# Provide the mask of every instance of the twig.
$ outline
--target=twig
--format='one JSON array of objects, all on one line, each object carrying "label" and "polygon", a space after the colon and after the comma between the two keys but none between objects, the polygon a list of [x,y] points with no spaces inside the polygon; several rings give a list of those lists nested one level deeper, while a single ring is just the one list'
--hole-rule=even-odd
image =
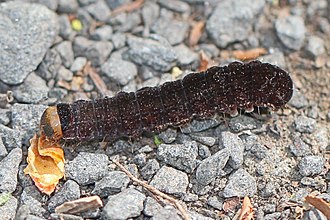
[{"label": "twig", "polygon": [[131,180],[145,188],[152,193],[175,205],[180,212],[184,220],[190,220],[190,217],[187,212],[181,204],[175,199],[160,191],[154,187],[150,185],[144,181],[142,181],[137,178],[132,174],[122,165],[117,161],[116,160],[112,160],[112,162],[116,164]]},{"label": "twig", "polygon": [[112,11],[112,15],[116,15],[122,12],[130,12],[135,10],[141,7],[144,2],[144,0],[138,0],[134,1],[128,4],[125,4],[116,8]]}]

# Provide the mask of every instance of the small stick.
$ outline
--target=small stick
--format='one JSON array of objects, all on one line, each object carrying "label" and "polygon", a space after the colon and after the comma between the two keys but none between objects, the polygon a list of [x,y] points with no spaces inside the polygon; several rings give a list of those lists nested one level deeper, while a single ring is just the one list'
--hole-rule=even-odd
[{"label": "small stick", "polygon": [[117,161],[116,160],[112,160],[113,164],[114,163],[133,181],[145,188],[152,193],[168,201],[177,207],[177,208],[180,212],[184,220],[190,220],[190,217],[187,212],[181,204],[175,199],[160,191],[154,187],[150,185],[144,181],[142,181],[137,178],[132,174],[121,164]]}]

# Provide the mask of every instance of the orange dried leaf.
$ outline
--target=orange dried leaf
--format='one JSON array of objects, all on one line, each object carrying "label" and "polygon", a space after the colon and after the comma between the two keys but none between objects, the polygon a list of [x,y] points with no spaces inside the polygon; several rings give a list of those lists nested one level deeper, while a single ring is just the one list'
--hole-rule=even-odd
[{"label": "orange dried leaf", "polygon": [[52,144],[47,141],[44,136],[38,137],[36,134],[30,141],[31,145],[28,150],[28,155],[27,159],[28,165],[24,170],[24,173],[30,175],[38,189],[42,192],[49,195],[53,192],[60,179],[64,177],[64,153],[61,147],[57,144]]},{"label": "orange dried leaf", "polygon": [[245,196],[243,202],[240,215],[239,218],[239,220],[249,220],[253,219],[254,212],[253,207],[249,198],[250,197]]},{"label": "orange dried leaf", "polygon": [[209,59],[206,54],[202,51],[199,54],[199,56],[200,64],[198,70],[201,71],[206,71],[204,70],[208,69],[209,61]]},{"label": "orange dried leaf", "polygon": [[189,45],[192,46],[196,45],[201,37],[202,35],[205,24],[205,21],[199,21],[195,23],[192,28],[190,33],[189,40]]},{"label": "orange dried leaf", "polygon": [[245,50],[246,51],[240,50],[236,50],[232,52],[233,56],[237,59],[242,60],[252,60],[257,58],[262,55],[267,54],[267,50],[264,48],[253,48],[255,49]]},{"label": "orange dried leaf", "polygon": [[137,0],[135,1],[134,1],[130,3],[122,5],[118,7],[112,11],[112,15],[114,15],[118,14],[122,12],[130,12],[135,10],[141,7],[144,2],[144,0]]},{"label": "orange dried leaf", "polygon": [[326,202],[326,201],[311,194],[305,197],[305,201],[312,205],[317,209],[323,213],[327,218],[328,219],[330,219],[330,204]]}]

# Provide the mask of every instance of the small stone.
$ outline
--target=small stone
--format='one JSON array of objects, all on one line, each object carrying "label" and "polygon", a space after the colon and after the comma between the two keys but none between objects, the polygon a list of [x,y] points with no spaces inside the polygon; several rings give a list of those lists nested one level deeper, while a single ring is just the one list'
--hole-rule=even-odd
[{"label": "small stone", "polygon": [[229,158],[229,153],[227,149],[224,149],[219,151],[213,155],[203,160],[197,168],[196,173],[196,179],[199,184],[205,186],[212,182],[215,178],[221,174],[222,170],[225,166],[226,165]]},{"label": "small stone", "polygon": [[45,80],[49,81],[50,80],[55,78],[57,74],[59,69],[62,65],[62,62],[61,57],[57,50],[55,48],[51,48],[53,49],[48,50],[44,58],[38,67],[38,68],[36,71],[37,74]]},{"label": "small stone", "polygon": [[177,54],[179,65],[186,66],[198,61],[199,58],[197,54],[191,50],[184,44],[179,44],[173,48],[176,54]]},{"label": "small stone", "polygon": [[210,147],[214,145],[216,141],[217,140],[213,137],[198,136],[194,135],[190,135],[191,138],[196,141],[204,145],[206,145]]},{"label": "small stone", "polygon": [[289,102],[290,105],[298,109],[300,109],[306,107],[308,105],[308,101],[302,93],[298,90],[294,89],[293,91],[293,95],[290,101]]},{"label": "small stone", "polygon": [[1,135],[0,137],[0,160],[2,160],[8,153],[6,148],[4,144],[3,143]]},{"label": "small stone", "polygon": [[108,77],[113,81],[120,84],[121,85],[126,85],[131,81],[137,76],[137,68],[133,63],[120,59],[114,58],[110,58],[103,64],[101,68],[101,72]]},{"label": "small stone", "polygon": [[276,65],[282,68],[286,68],[287,65],[286,64],[285,57],[283,52],[277,49],[275,49],[275,50],[270,53],[272,54],[261,56],[260,58],[263,62],[272,63],[270,64]]},{"label": "small stone", "polygon": [[245,130],[251,130],[256,128],[257,126],[256,121],[254,118],[243,115],[236,117],[230,119],[229,123],[229,127],[230,127],[232,131],[238,133]]},{"label": "small stone", "polygon": [[70,178],[74,180],[79,184],[81,185],[85,185],[96,182],[104,177],[109,173],[108,168],[109,160],[107,156],[102,154],[98,154],[90,153],[80,152],[77,157],[67,163],[65,167],[66,167],[66,177]]},{"label": "small stone", "polygon": [[65,202],[78,199],[80,198],[80,190],[79,186],[75,181],[69,180],[67,181],[66,181],[57,193],[49,199],[48,204],[48,209],[50,213],[54,212],[56,207],[64,203]]},{"label": "small stone", "polygon": [[[193,211],[189,211],[189,213],[192,219],[195,220],[211,220],[214,218],[207,217],[198,213]],[[224,219],[228,220],[225,218],[224,218]]]},{"label": "small stone", "polygon": [[294,50],[299,50],[302,46],[304,42],[306,30],[305,28],[304,21],[301,17],[297,16],[290,15],[290,16],[278,18],[275,22],[275,27],[277,35],[283,44],[287,47]]},{"label": "small stone", "polygon": [[13,149],[16,148],[21,148],[22,142],[22,138],[23,134],[20,133],[22,132],[15,129],[15,130],[1,124],[0,125],[0,134],[2,134],[2,137],[3,143],[5,146],[7,150]]},{"label": "small stone", "polygon": [[77,0],[58,0],[58,9],[57,9],[59,13],[67,14],[74,13],[76,12],[79,6]]},{"label": "small stone", "polygon": [[35,215],[41,217],[47,213],[47,212],[42,206],[42,196],[41,194],[35,186],[30,186],[25,188],[24,189],[20,198],[20,205],[26,205],[29,209],[29,214]]},{"label": "small stone", "polygon": [[99,0],[78,0],[79,5],[83,6],[87,6],[88,5],[96,2],[97,1]]},{"label": "small stone", "polygon": [[180,144],[172,145],[162,144],[158,146],[157,157],[159,159],[165,162],[165,163],[185,172],[189,173],[193,172],[193,171],[196,167],[197,166],[196,159],[198,155],[198,148],[197,143],[193,141],[194,142],[185,142],[184,144]]},{"label": "small stone", "polygon": [[89,14],[90,14],[98,21],[102,22],[106,22],[108,19],[111,13],[111,12],[104,0],[99,0],[94,3],[90,4],[84,8],[87,10]]},{"label": "small stone", "polygon": [[298,188],[298,191],[294,193],[293,194],[291,198],[289,199],[294,202],[299,202],[304,200],[304,196],[305,197],[311,193],[311,189],[305,188]]},{"label": "small stone", "polygon": [[145,146],[141,148],[139,150],[138,149],[139,153],[149,153],[153,152],[153,148],[148,145],[145,145]]},{"label": "small stone", "polygon": [[111,171],[110,173],[95,184],[95,188],[93,189],[92,194],[97,195],[103,198],[105,198],[109,196],[109,195],[113,195],[122,191],[127,187],[130,181],[129,177],[124,173],[120,171]]},{"label": "small stone", "polygon": [[244,146],[242,141],[237,134],[234,134],[230,132],[222,132],[220,138],[219,143],[220,141],[220,146],[221,146],[226,149],[230,156],[229,159],[229,163],[232,168],[235,169],[239,168],[243,163],[243,160]]},{"label": "small stone", "polygon": [[85,65],[86,65],[87,61],[88,60],[84,57],[77,57],[72,64],[70,70],[74,73],[75,73],[82,70]]},{"label": "small stone", "polygon": [[109,196],[108,201],[104,208],[103,209],[103,216],[107,219],[113,219],[124,220],[130,218],[137,217],[142,214],[141,213],[143,209],[143,205],[144,201],[146,198],[146,196],[140,192],[134,189],[129,188],[115,195],[111,196]]},{"label": "small stone", "polygon": [[[11,220],[15,219],[17,206],[18,205],[18,201],[17,200],[14,196],[10,195],[8,201],[2,205],[0,207],[1,219],[6,219]],[[0,194],[0,197],[2,197],[2,194]]]},{"label": "small stone", "polygon": [[[254,21],[258,15],[263,9],[265,5],[265,0],[256,0],[252,3],[247,1],[241,0],[225,0],[227,1],[222,1],[217,4],[215,9],[209,18],[206,24],[206,29],[211,38],[213,39],[215,44],[220,47],[223,48],[227,46],[231,43],[242,41],[246,40],[251,34],[253,26]],[[227,18],[225,19],[218,19],[220,18]]]},{"label": "small stone", "polygon": [[155,159],[150,159],[147,163],[141,170],[141,176],[146,180],[148,180],[153,177],[153,176],[160,168],[158,161]]},{"label": "small stone", "polygon": [[146,215],[151,217],[152,216],[157,212],[163,208],[155,199],[151,197],[147,197],[145,201],[145,203],[143,213]]},{"label": "small stone", "polygon": [[264,198],[270,197],[274,195],[275,195],[276,191],[276,187],[275,187],[273,182],[268,182],[262,190],[261,193],[262,197],[266,197]]},{"label": "small stone", "polygon": [[182,1],[174,0],[159,0],[158,3],[159,4],[163,7],[176,12],[181,13],[189,13],[190,9],[190,7],[188,3]]},{"label": "small stone", "polygon": [[322,127],[317,129],[316,130],[314,133],[315,140],[317,141],[317,145],[318,145],[321,151],[326,151],[326,150],[329,145],[330,144],[328,135],[329,133],[327,128],[326,127]]},{"label": "small stone", "polygon": [[243,169],[239,169],[234,173],[230,176],[227,184],[224,189],[223,194],[224,198],[234,197],[238,196],[236,197],[253,196],[257,191],[257,187],[255,178],[248,173],[248,172]]},{"label": "small stone", "polygon": [[0,124],[7,125],[10,123],[10,119],[11,111],[7,109],[4,109],[0,108]]},{"label": "small stone", "polygon": [[302,158],[298,165],[299,169],[299,173],[304,176],[310,176],[319,174],[323,171],[325,163],[325,159],[323,157],[317,156],[307,156],[303,158]]},{"label": "small stone", "polygon": [[217,196],[210,196],[207,200],[207,204],[216,209],[221,210],[222,210],[223,205],[223,201],[220,200],[220,202]]},{"label": "small stone", "polygon": [[58,20],[60,28],[59,30],[59,34],[63,39],[68,40],[72,40],[75,34],[75,32],[73,32],[69,18],[67,14],[63,14],[58,16]]},{"label": "small stone", "polygon": [[172,128],[169,128],[159,134],[158,136],[165,142],[163,143],[169,144],[175,141],[177,136],[177,130]]},{"label": "small stone", "polygon": [[194,120],[186,126],[182,128],[181,127],[181,132],[184,133],[188,134],[189,133],[194,133],[204,131],[217,126],[220,124],[217,120],[213,119],[207,119],[205,120]]},{"label": "small stone", "polygon": [[310,146],[305,143],[299,136],[295,136],[294,138],[293,136],[293,144],[290,144],[289,146],[291,153],[293,153],[296,157],[307,156],[312,154],[312,152]]},{"label": "small stone", "polygon": [[181,220],[182,218],[178,215],[177,211],[174,207],[170,206],[166,206],[156,212],[154,214],[152,219],[163,220],[169,220],[167,219],[176,220]]},{"label": "small stone", "polygon": [[158,2],[148,1],[146,2],[145,2],[141,11],[143,21],[145,28],[144,33],[143,31],[143,36],[149,36],[150,32],[150,26],[156,21],[159,16],[160,8],[159,4],[156,3]]},{"label": "small stone", "polygon": [[107,41],[111,40],[112,36],[112,31],[113,33],[112,27],[108,25],[103,25],[105,26],[102,26],[96,29],[91,35],[92,39],[98,41]]},{"label": "small stone", "polygon": [[298,131],[302,133],[313,133],[315,131],[316,127],[316,120],[311,118],[309,118],[305,116],[298,116],[295,120],[294,122],[295,128]]},{"label": "small stone", "polygon": [[74,55],[72,45],[73,44],[69,41],[64,41],[62,42],[56,46],[56,49],[60,55],[62,60],[63,65],[67,68],[70,68],[74,60]]},{"label": "small stone", "polygon": [[185,194],[189,183],[187,174],[183,172],[170,167],[164,166],[156,173],[156,174],[153,178],[149,185],[151,185],[155,187],[159,190],[165,193],[173,194],[177,195],[181,195]]},{"label": "small stone", "polygon": [[126,43],[126,35],[123,33],[117,32],[113,34],[111,39],[113,44],[114,48],[117,50],[124,47]]},{"label": "small stone", "polygon": [[113,49],[113,46],[111,42],[105,41],[96,41],[89,47],[87,49],[85,54],[87,59],[90,60],[93,66],[101,66],[106,60]]},{"label": "small stone", "polygon": [[202,145],[199,145],[198,153],[201,158],[204,159],[210,157],[211,155],[210,149],[206,146],[201,144]]},{"label": "small stone", "polygon": [[133,159],[133,162],[139,167],[143,167],[146,163],[147,157],[146,159],[146,154],[144,153],[140,153],[136,155],[135,155]]},{"label": "small stone", "polygon": [[327,220],[327,218],[322,212],[315,208],[311,208],[313,209],[307,211],[307,209],[304,213],[302,217],[302,220]]},{"label": "small stone", "polygon": [[34,72],[31,72],[27,78],[25,79],[24,83],[16,87],[14,87],[13,92],[14,97],[20,102],[27,103],[38,103],[44,100],[48,97],[48,93],[49,89],[47,86],[45,81]]},{"label": "small stone", "polygon": [[313,59],[314,58],[323,54],[326,52],[324,45],[324,43],[323,39],[316,36],[310,36],[307,41],[306,50],[310,55]]},{"label": "small stone", "polygon": [[174,65],[177,58],[175,52],[171,46],[163,39],[159,38],[158,40],[146,39],[130,36],[127,40],[129,47],[128,53],[131,60],[136,63],[140,65],[144,65],[148,66],[157,71],[165,72],[171,69]]},{"label": "small stone", "polygon": [[23,141],[26,142],[39,130],[39,125],[40,119],[44,111],[47,107],[48,106],[40,105],[16,104],[14,104],[11,109],[12,113],[12,125],[13,129],[20,131],[24,131],[23,137]]},{"label": "small stone", "polygon": [[161,36],[167,39],[170,44],[172,45],[176,45],[182,43],[184,40],[189,28],[189,24],[186,22],[173,19],[166,18],[164,17],[160,17],[153,25],[151,28],[152,31]]},{"label": "small stone", "polygon": [[[141,24],[141,20],[140,13],[136,11],[133,11],[133,12],[126,14],[125,18],[122,19],[123,21],[117,23],[121,23],[120,24],[114,27],[115,31],[122,32],[122,33],[129,32],[133,32],[135,31],[140,32],[142,31],[142,27],[138,27],[139,24]],[[121,14],[117,15],[120,16],[120,15]],[[110,22],[111,24],[111,21]]]},{"label": "small stone", "polygon": [[15,1],[2,3],[0,9],[0,36],[4,36],[0,38],[0,80],[7,84],[13,85],[21,84],[27,76],[30,73],[35,70],[42,60],[48,49],[53,43],[59,29],[56,14],[43,5],[24,3]]},{"label": "small stone", "polygon": [[65,68],[65,67],[62,66],[59,70],[58,72],[57,79],[58,80],[64,80],[70,82],[73,78],[73,74],[70,70]]},{"label": "small stone", "polygon": [[2,192],[11,193],[15,191],[17,183],[18,166],[22,160],[22,151],[20,148],[16,148],[12,150],[11,151],[5,158],[0,161],[0,192]]}]

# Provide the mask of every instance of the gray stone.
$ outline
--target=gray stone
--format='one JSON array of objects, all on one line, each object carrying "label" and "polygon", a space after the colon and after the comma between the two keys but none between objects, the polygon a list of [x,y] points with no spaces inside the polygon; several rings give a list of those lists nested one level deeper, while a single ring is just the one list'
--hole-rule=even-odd
[{"label": "gray stone", "polygon": [[35,186],[30,186],[25,188],[24,189],[20,198],[20,205],[26,205],[29,209],[29,214],[35,215],[41,217],[47,213],[47,212],[42,206],[42,196],[41,194]]},{"label": "gray stone", "polygon": [[[226,47],[228,44],[233,43],[239,41],[243,41],[247,39],[250,35],[252,31],[253,25],[252,25],[257,16],[263,9],[265,4],[265,0],[254,0],[253,2],[241,0],[226,0],[218,3],[215,9],[212,14],[209,18],[206,25],[206,29],[212,39],[214,40],[215,44],[222,48]],[[226,18],[224,19],[218,19],[220,18]]]},{"label": "gray stone", "polygon": [[133,159],[133,161],[137,166],[141,168],[142,167],[146,164],[146,162],[147,158],[145,153],[140,153],[136,155],[135,155]]},{"label": "gray stone", "polygon": [[143,36],[149,36],[150,34],[150,27],[155,21],[159,16],[160,8],[160,6],[156,3],[158,2],[148,1],[146,2],[145,2],[142,9],[141,10],[142,17],[144,25],[145,28],[143,32]]},{"label": "gray stone", "polygon": [[167,39],[170,44],[172,45],[176,45],[182,43],[184,40],[189,28],[189,24],[187,22],[181,21],[176,20],[172,18],[171,19],[163,17],[160,17],[153,25],[151,28],[152,31],[161,36]]},{"label": "gray stone", "polygon": [[[112,0],[106,0],[106,2],[110,9],[114,10],[116,8],[125,4],[127,4],[133,1],[129,0],[114,0],[116,1]],[[85,1],[87,0],[83,0]]]},{"label": "gray stone", "polygon": [[17,183],[18,166],[22,160],[22,151],[20,148],[16,148],[12,150],[11,151],[4,159],[3,158],[0,162],[0,192],[6,192],[10,193],[15,191]]},{"label": "gray stone", "polygon": [[314,136],[317,143],[317,145],[321,150],[322,151],[326,151],[326,150],[329,145],[330,144],[328,135],[329,133],[328,129],[325,127],[320,127],[319,129],[318,127],[314,133]]},{"label": "gray stone", "polygon": [[81,194],[80,195],[80,190],[79,186],[75,181],[69,180],[67,181],[66,181],[57,193],[49,199],[48,204],[48,209],[50,213],[54,212],[56,207],[66,202],[74,200],[79,199]]},{"label": "gray stone", "polygon": [[203,160],[197,168],[196,173],[196,179],[199,185],[207,185],[213,181],[216,177],[220,175],[227,162],[229,159],[229,154],[228,149],[224,149],[219,151],[213,155]]},{"label": "gray stone", "polygon": [[316,120],[311,118],[309,118],[305,116],[298,116],[295,120],[294,122],[295,128],[298,131],[302,133],[313,133],[315,131],[316,127]]},{"label": "gray stone", "polygon": [[73,78],[73,72],[72,72],[68,69],[67,69],[63,66],[62,65],[58,72],[58,74],[56,78],[58,79],[56,80],[64,80],[70,82]]},{"label": "gray stone", "polygon": [[274,65],[276,65],[282,68],[286,68],[287,67],[284,54],[283,53],[283,52],[277,49],[274,50],[270,53],[272,54],[262,56],[261,55],[260,60],[262,60],[262,62],[266,62],[270,63]]},{"label": "gray stone", "polygon": [[317,209],[313,207],[312,209],[311,207],[311,209],[307,211],[307,210],[303,213],[302,220],[327,220],[327,218],[322,212]]},{"label": "gray stone", "polygon": [[63,41],[55,47],[58,52],[60,55],[62,60],[62,64],[67,68],[70,68],[74,60],[74,55],[72,45],[73,44],[69,41]]},{"label": "gray stone", "polygon": [[78,0],[79,5],[84,6],[94,3],[99,0]]},{"label": "gray stone", "polygon": [[163,208],[155,199],[151,197],[147,197],[145,201],[143,213],[148,216],[152,216],[157,212]]},{"label": "gray stone", "polygon": [[184,133],[188,134],[189,133],[194,133],[204,131],[217,126],[221,123],[215,119],[207,119],[205,120],[194,120],[186,126],[181,128],[181,132]]},{"label": "gray stone", "polygon": [[166,206],[154,213],[153,218],[152,216],[151,220],[169,220],[167,219],[176,220],[181,220],[182,218],[178,215],[177,211],[174,207],[170,206]]},{"label": "gray stone", "polygon": [[66,177],[70,178],[74,180],[79,184],[81,185],[85,185],[96,182],[106,176],[109,172],[108,168],[109,160],[107,156],[102,154],[98,154],[90,153],[80,152],[78,156],[71,161],[68,162],[65,167],[66,169]]},{"label": "gray stone", "polygon": [[124,47],[126,43],[126,35],[123,33],[118,32],[114,33],[111,39],[115,49],[116,49],[116,50]]},{"label": "gray stone", "polygon": [[58,6],[58,2],[57,0],[53,1],[45,0],[37,0],[34,2],[44,5],[53,11],[56,11]]},{"label": "gray stone", "polygon": [[71,66],[70,70],[74,73],[75,73],[82,70],[85,65],[86,65],[87,61],[88,60],[84,57],[77,57],[74,61],[72,65]]},{"label": "gray stone", "polygon": [[68,40],[72,40],[75,34],[75,32],[73,32],[69,18],[67,14],[63,14],[58,16],[58,20],[60,29],[59,30],[59,34],[63,39]]},{"label": "gray stone", "polygon": [[155,187],[159,190],[165,193],[173,194],[177,195],[181,195],[185,194],[189,183],[187,174],[183,172],[167,166],[163,166],[156,174],[153,178],[149,185],[151,185]]},{"label": "gray stone", "polygon": [[157,157],[160,160],[164,161],[165,163],[185,172],[190,173],[196,168],[197,164],[198,148],[197,144],[194,140],[193,142],[185,142],[184,144],[180,144],[172,145],[162,144],[158,146]]},{"label": "gray stone", "polygon": [[14,104],[11,109],[12,113],[12,125],[13,129],[20,131],[25,131],[22,135],[24,143],[25,142],[27,142],[39,129],[40,118],[47,106],[41,105],[16,104]]},{"label": "gray stone", "polygon": [[37,71],[36,72],[39,76],[46,80],[54,79],[57,74],[59,69],[62,65],[62,62],[61,57],[57,50],[55,48],[51,48],[53,49],[48,50],[44,58],[38,67]]},{"label": "gray stone", "polygon": [[0,108],[0,124],[7,125],[10,123],[10,119],[11,111],[7,109],[4,109]]},{"label": "gray stone", "polygon": [[[10,195],[8,201],[4,204],[0,206],[1,219],[6,220],[11,220],[15,219],[17,206],[18,205],[18,201],[17,200],[14,196]],[[0,198],[2,195],[3,194],[0,194]]]},{"label": "gray stone", "polygon": [[94,42],[82,36],[78,36],[74,38],[73,45],[72,44],[73,48],[75,57],[80,57],[78,56],[84,57],[88,49],[93,43]]},{"label": "gray stone", "polygon": [[126,85],[131,81],[137,76],[137,70],[136,66],[132,63],[121,59],[113,58],[109,58],[101,67],[101,72],[108,77],[113,81],[120,84],[121,85]]},{"label": "gray stone", "polygon": [[321,38],[317,36],[310,36],[307,41],[306,50],[310,55],[313,59],[314,58],[323,54],[326,52],[324,44],[324,40]]},{"label": "gray stone", "polygon": [[2,160],[8,153],[6,148],[2,140],[2,138],[0,135],[0,160]]},{"label": "gray stone", "polygon": [[281,212],[276,212],[274,213],[268,214],[263,217],[264,220],[269,220],[280,219],[281,215]]},{"label": "gray stone", "polygon": [[120,193],[116,194],[117,195],[110,196],[107,203],[103,209],[103,216],[107,219],[113,219],[124,220],[130,218],[136,217],[140,215],[143,209],[143,205],[144,201],[146,198],[146,196],[140,192],[134,189],[128,188],[130,189],[126,189]]},{"label": "gray stone", "polygon": [[111,42],[105,41],[96,41],[89,47],[87,49],[85,54],[87,59],[90,60],[93,66],[101,66],[106,60],[110,54],[113,49],[113,46]]},{"label": "gray stone", "polygon": [[299,163],[298,168],[299,166],[299,173],[304,176],[310,176],[319,174],[323,171],[325,163],[325,159],[323,157],[317,156],[305,156],[307,157],[303,157]]},{"label": "gray stone", "polygon": [[56,14],[51,11],[46,7],[41,5],[18,2],[8,2],[6,3],[2,3],[0,9],[0,62],[0,79],[5,83],[12,85],[16,85],[22,83],[29,73],[35,70],[42,60],[48,49],[52,44],[57,34],[59,28],[57,23]]},{"label": "gray stone", "polygon": [[222,210],[223,205],[223,201],[219,200],[220,199],[216,196],[210,196],[207,200],[207,204],[216,209],[221,210]]},{"label": "gray stone", "polygon": [[175,52],[171,46],[162,39],[160,37],[158,40],[138,38],[136,37],[130,36],[127,40],[129,47],[128,53],[131,60],[136,63],[140,65],[144,65],[148,66],[157,71],[165,72],[171,69],[174,65],[177,58]]},{"label": "gray stone", "polygon": [[0,125],[0,134],[2,134],[2,139],[5,146],[7,150],[13,149],[16,148],[21,148],[23,133],[22,135],[21,131],[15,130],[1,124]]},{"label": "gray stone", "polygon": [[189,49],[185,44],[179,44],[173,48],[174,50],[177,55],[179,65],[186,66],[198,61],[199,59],[198,54]]},{"label": "gray stone", "polygon": [[99,0],[94,3],[90,4],[89,5],[85,7],[86,11],[92,15],[97,21],[106,22],[109,17],[111,13],[110,9],[109,9],[107,4],[103,0]]},{"label": "gray stone", "polygon": [[290,105],[298,109],[300,109],[306,107],[308,105],[308,101],[305,97],[299,90],[295,89],[293,91],[293,95],[290,101],[289,102]]},{"label": "gray stone", "polygon": [[130,181],[129,177],[124,173],[120,171],[110,171],[109,174],[96,183],[94,188],[92,192],[92,194],[97,195],[103,198],[107,197],[110,195],[112,195],[120,192],[127,187]]},{"label": "gray stone", "polygon": [[189,211],[189,213],[191,217],[192,220],[211,220],[214,218],[207,217],[203,215],[193,211]]},{"label": "gray stone", "polygon": [[146,145],[144,146],[137,151],[140,153],[149,153],[153,152],[153,148],[148,145]]},{"label": "gray stone", "polygon": [[243,163],[243,160],[244,146],[242,141],[237,134],[234,134],[230,132],[222,132],[219,140],[220,144],[223,148],[227,149],[230,156],[229,160],[229,164],[232,168],[236,169],[240,167]]},{"label": "gray stone", "polygon": [[183,13],[189,13],[190,9],[190,7],[188,3],[182,1],[174,0],[159,0],[158,3],[163,7],[176,12]]},{"label": "gray stone", "polygon": [[223,194],[224,198],[234,197],[238,196],[236,197],[253,196],[257,191],[257,187],[255,178],[248,173],[248,172],[243,169],[239,169],[234,173],[230,176],[227,184],[224,189]]},{"label": "gray stone", "polygon": [[98,28],[92,33],[91,34],[92,39],[98,41],[109,41],[112,37],[112,27],[108,25],[103,25],[105,26],[102,26]]},{"label": "gray stone", "polygon": [[165,142],[163,143],[169,144],[175,141],[175,140],[177,136],[177,130],[172,128],[170,128],[166,129],[166,130],[162,132],[158,135],[160,139],[163,139],[161,140]]},{"label": "gray stone", "polygon": [[210,157],[211,155],[210,149],[206,146],[204,145],[199,145],[198,153],[201,158],[204,159]]},{"label": "gray stone", "polygon": [[277,35],[283,44],[287,47],[294,50],[299,50],[302,46],[304,42],[306,30],[305,29],[304,21],[301,17],[297,16],[290,15],[290,16],[278,18],[275,22],[275,27]]},{"label": "gray stone", "polygon": [[16,99],[20,102],[27,103],[38,103],[47,98],[49,89],[47,86],[45,81],[33,72],[29,74],[29,76],[24,80],[26,81],[22,84],[13,88],[13,94]]},{"label": "gray stone", "polygon": [[214,146],[214,145],[216,141],[217,140],[213,137],[199,136],[194,135],[190,135],[191,138],[196,141],[204,145],[210,146],[208,147]]},{"label": "gray stone", "polygon": [[312,154],[312,152],[310,146],[305,143],[299,136],[295,136],[294,138],[293,136],[293,144],[290,144],[289,146],[291,153],[293,153],[296,157],[307,156]]},{"label": "gray stone", "polygon": [[229,128],[230,126],[231,130],[237,133],[246,130],[251,130],[256,128],[257,126],[256,121],[254,118],[246,116],[247,115],[240,115],[242,116],[235,117],[230,119],[229,124]]},{"label": "gray stone", "polygon": [[58,9],[57,9],[59,13],[67,13],[65,14],[75,13],[77,10],[79,6],[77,0],[58,0]]},{"label": "gray stone", "polygon": [[153,177],[154,174],[158,171],[160,167],[158,161],[155,159],[150,159],[146,164],[141,170],[141,176],[146,180],[148,180]]}]

